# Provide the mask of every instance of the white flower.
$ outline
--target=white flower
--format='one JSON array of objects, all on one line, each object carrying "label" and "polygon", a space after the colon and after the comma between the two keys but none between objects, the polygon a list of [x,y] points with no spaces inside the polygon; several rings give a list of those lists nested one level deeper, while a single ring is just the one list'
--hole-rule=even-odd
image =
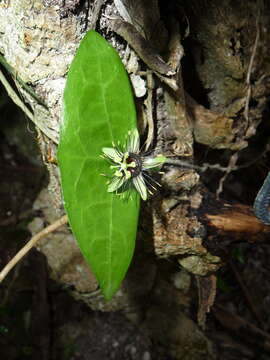
[{"label": "white flower", "polygon": [[107,192],[114,192],[121,194],[133,186],[138,192],[143,200],[147,200],[148,193],[152,194],[150,188],[155,189],[149,180],[150,178],[147,172],[149,169],[160,168],[167,159],[162,155],[158,155],[153,157],[149,156],[144,156],[140,154],[140,146],[139,135],[136,128],[128,133],[125,149],[123,151],[115,147],[109,148],[102,148],[103,156],[112,162],[111,169],[115,169],[113,175],[109,182]]}]

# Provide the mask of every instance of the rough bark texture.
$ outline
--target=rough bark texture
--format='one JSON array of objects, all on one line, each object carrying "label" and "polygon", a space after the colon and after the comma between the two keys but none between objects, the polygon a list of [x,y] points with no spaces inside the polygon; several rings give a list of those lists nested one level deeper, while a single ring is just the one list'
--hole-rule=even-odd
[{"label": "rough bark texture", "polygon": [[[160,9],[157,1],[136,1],[136,6],[130,1],[101,2],[73,1],[12,0],[0,3],[0,51],[22,80],[31,85],[36,93],[48,107],[48,111],[34,101],[25,91],[21,90],[33,110],[39,135],[37,139],[50,175],[49,187],[41,192],[34,205],[42,214],[33,221],[30,227],[33,234],[39,231],[43,226],[56,220],[63,212],[57,165],[50,161],[55,155],[61,112],[61,100],[67,72],[75,51],[87,29],[98,24],[99,31],[116,47],[124,61],[132,79],[137,100],[138,112],[141,116],[141,128],[147,132],[150,139],[156,133],[154,150],[170,156],[178,156],[190,163],[201,159],[194,157],[193,140],[214,149],[241,150],[247,146],[249,138],[256,133],[257,126],[263,119],[270,90],[268,78],[270,69],[266,60],[269,47],[269,35],[265,30],[265,25],[269,19],[269,9],[264,9],[260,2],[248,2],[188,1],[180,4],[172,1],[168,7],[161,2]],[[157,339],[170,343],[171,351],[177,359],[186,359],[183,348],[184,338],[190,338],[188,359],[211,358],[211,351],[202,333],[197,329],[198,340],[193,334],[195,326],[179,309],[188,291],[183,284],[186,272],[156,258],[174,258],[193,275],[208,277],[197,281],[201,297],[199,320],[203,325],[205,313],[212,305],[216,290],[214,274],[224,261],[222,257],[230,242],[265,239],[270,230],[253,217],[250,207],[239,204],[220,202],[201,184],[199,174],[192,169],[187,170],[168,165],[162,178],[163,190],[143,207],[135,258],[122,287],[110,303],[104,302],[97,288],[97,283],[85,263],[67,226],[40,242],[38,247],[46,256],[54,278],[63,283],[74,286],[73,294],[77,299],[82,299],[94,309],[105,310],[124,310],[129,317],[142,324]],[[110,30],[120,31],[111,18],[120,14],[127,21],[131,22],[156,51],[163,54],[174,74],[166,78],[150,53],[145,52],[142,44],[134,41],[128,27],[121,28],[121,35],[134,49],[129,48],[126,42]],[[182,29],[186,24],[186,18],[189,22],[190,34],[185,43],[185,56],[180,64],[183,53],[179,23]],[[153,72],[145,78],[138,75],[138,70],[145,70],[140,57]],[[145,309],[146,295],[159,305]],[[163,328],[159,333],[154,321],[162,315]],[[157,132],[153,131],[153,118]],[[144,308],[144,321],[140,320]],[[184,327],[185,334],[180,335]]]}]

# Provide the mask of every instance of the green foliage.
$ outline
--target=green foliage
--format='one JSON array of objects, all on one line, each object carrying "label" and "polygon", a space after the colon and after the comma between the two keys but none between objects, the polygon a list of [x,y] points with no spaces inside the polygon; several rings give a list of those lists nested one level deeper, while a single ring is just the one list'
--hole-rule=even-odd
[{"label": "green foliage", "polygon": [[106,299],[110,299],[121,284],[132,258],[136,236],[137,222],[139,210],[139,196],[134,192],[126,202],[118,195],[107,192],[106,177],[100,174],[107,174],[110,170],[109,164],[100,156],[102,148],[112,146],[112,142],[116,143],[124,143],[125,137],[129,130],[136,129],[136,114],[132,91],[126,71],[117,53],[100,35],[93,31],[89,31],[82,41],[70,68],[64,93],[64,111],[59,143],[58,154],[64,202],[65,207],[73,233],[85,258],[96,277]]}]

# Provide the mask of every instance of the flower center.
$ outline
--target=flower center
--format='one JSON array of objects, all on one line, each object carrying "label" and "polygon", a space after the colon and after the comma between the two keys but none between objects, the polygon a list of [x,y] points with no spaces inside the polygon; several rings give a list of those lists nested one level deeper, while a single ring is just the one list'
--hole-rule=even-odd
[{"label": "flower center", "polygon": [[[142,170],[142,161],[140,156],[134,153],[129,153],[127,158],[126,161],[127,166],[129,173],[130,171],[131,177],[135,177],[139,175]],[[129,166],[131,163],[136,165],[134,166]]]}]

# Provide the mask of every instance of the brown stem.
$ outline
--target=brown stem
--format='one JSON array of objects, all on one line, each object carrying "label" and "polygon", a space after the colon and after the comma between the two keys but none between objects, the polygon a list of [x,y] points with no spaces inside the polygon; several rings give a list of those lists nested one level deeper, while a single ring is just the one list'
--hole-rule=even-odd
[{"label": "brown stem", "polygon": [[67,215],[65,215],[59,219],[52,224],[48,226],[41,231],[30,239],[28,243],[20,250],[4,268],[0,273],[0,284],[3,280],[15,265],[21,260],[23,256],[25,256],[40,239],[46,236],[50,233],[54,231],[61,226],[67,223],[68,221]]}]

